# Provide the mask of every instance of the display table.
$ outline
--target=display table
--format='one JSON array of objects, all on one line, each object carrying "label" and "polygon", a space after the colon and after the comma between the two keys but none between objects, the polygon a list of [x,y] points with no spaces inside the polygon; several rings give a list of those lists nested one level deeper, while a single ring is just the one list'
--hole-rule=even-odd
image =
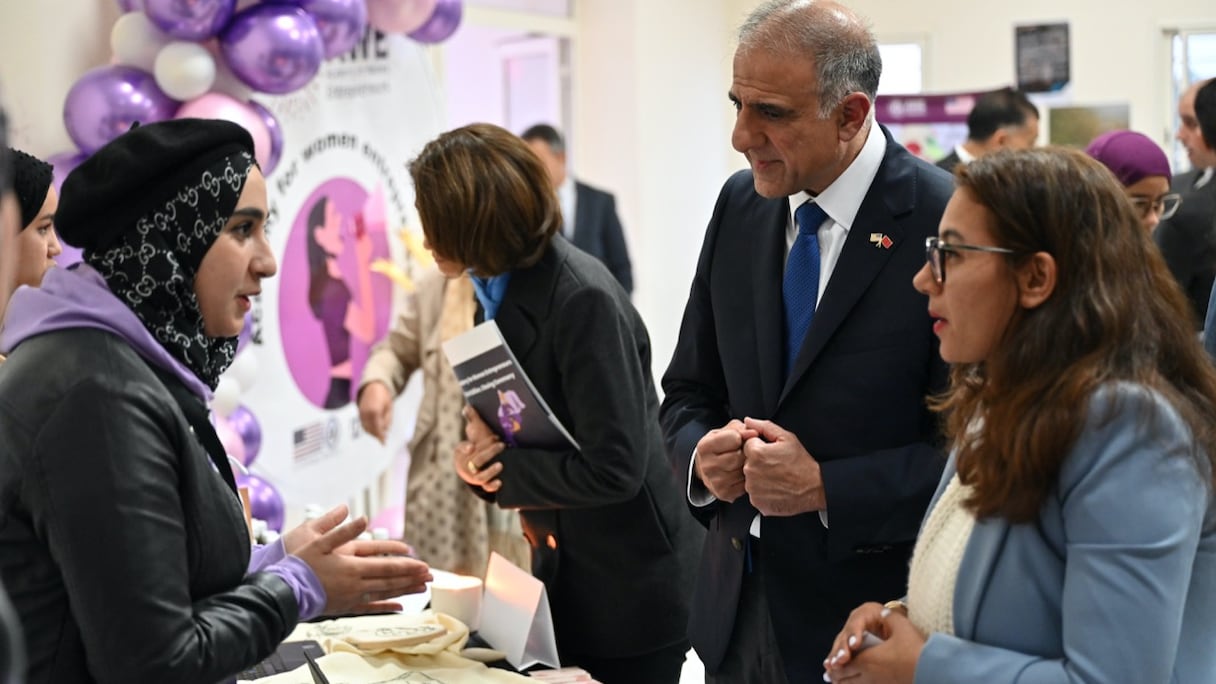
[{"label": "display table", "polygon": [[[348,617],[300,624],[286,641],[317,641],[327,654],[316,661],[330,680],[356,684],[360,682],[410,681],[415,676],[421,681],[435,680],[448,684],[483,682],[536,682],[528,677],[509,670],[493,667],[462,655],[469,642],[469,630],[464,624],[445,615],[426,610],[415,614],[397,614]],[[312,679],[306,668],[255,680],[260,684],[311,684]]]}]

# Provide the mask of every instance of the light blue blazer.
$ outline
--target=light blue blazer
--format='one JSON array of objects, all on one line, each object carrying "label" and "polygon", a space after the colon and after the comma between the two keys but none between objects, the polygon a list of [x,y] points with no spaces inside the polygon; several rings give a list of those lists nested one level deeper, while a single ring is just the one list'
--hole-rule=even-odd
[{"label": "light blue blazer", "polygon": [[[1012,525],[1000,517],[977,521],[961,562],[954,597],[954,636],[931,634],[918,662],[915,680],[918,684],[986,683],[1165,683],[1210,684],[1216,681],[1216,518],[1211,491],[1195,464],[1190,433],[1172,406],[1160,395],[1141,386],[1123,383],[1101,389],[1091,399],[1087,421],[1035,523]],[[952,455],[933,503],[956,472]]]}]

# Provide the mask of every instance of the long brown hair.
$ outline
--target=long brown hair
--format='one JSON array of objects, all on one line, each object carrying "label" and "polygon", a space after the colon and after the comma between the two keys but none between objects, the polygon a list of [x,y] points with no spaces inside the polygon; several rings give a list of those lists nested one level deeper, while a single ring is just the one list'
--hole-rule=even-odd
[{"label": "long brown hair", "polygon": [[1216,451],[1216,372],[1195,336],[1189,305],[1116,178],[1103,166],[1077,150],[1058,148],[998,152],[959,167],[956,183],[990,211],[995,244],[1015,251],[1008,259],[1015,265],[1037,252],[1048,252],[1057,263],[1056,284],[1051,296],[1035,309],[1019,309],[992,355],[984,362],[954,366],[949,391],[933,402],[936,410],[947,412],[946,432],[957,451],[959,477],[974,488],[968,505],[979,517],[999,515],[1020,523],[1036,518],[1085,422],[1091,396],[1102,385],[1123,380],[1151,388],[1172,404],[1193,434],[1195,459],[1211,463]]},{"label": "long brown hair", "polygon": [[410,162],[408,169],[414,183],[417,207],[428,243],[436,253],[470,268],[476,276],[492,276],[533,265],[540,259],[561,222],[560,206],[544,165],[523,140],[502,128],[489,124],[473,124],[446,132],[426,145],[417,158]]}]

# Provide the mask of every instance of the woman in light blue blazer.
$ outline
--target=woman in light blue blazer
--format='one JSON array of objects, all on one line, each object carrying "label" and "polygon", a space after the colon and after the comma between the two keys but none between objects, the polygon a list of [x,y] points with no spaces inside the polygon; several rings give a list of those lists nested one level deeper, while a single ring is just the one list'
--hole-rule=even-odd
[{"label": "woman in light blue blazer", "polygon": [[990,155],[961,168],[937,237],[927,240],[927,263],[913,282],[927,296],[943,358],[953,364],[951,388],[933,403],[944,414],[952,454],[917,541],[910,569],[908,593],[903,601],[864,604],[853,612],[824,663],[830,682],[1021,683],[1216,682],[1216,508],[1213,504],[1213,456],[1216,452],[1216,374],[1188,326],[1187,303],[1115,178],[1101,165],[1076,150],[1042,149]]}]

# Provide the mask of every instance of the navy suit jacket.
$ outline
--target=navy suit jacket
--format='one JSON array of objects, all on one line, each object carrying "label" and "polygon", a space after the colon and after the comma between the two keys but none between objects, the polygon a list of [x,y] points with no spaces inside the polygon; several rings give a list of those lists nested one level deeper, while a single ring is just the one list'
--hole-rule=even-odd
[{"label": "navy suit jacket", "polygon": [[580,182],[575,181],[576,197],[573,243],[578,248],[600,259],[628,294],[632,292],[633,286],[632,268],[621,223],[615,207],[615,200],[613,195]]},{"label": "navy suit jacket", "polygon": [[[763,569],[773,623],[790,682],[817,681],[822,674],[822,660],[851,609],[867,599],[903,596],[912,541],[945,463],[936,418],[926,408],[925,397],[945,386],[946,367],[940,360],[925,297],[913,289],[912,276],[925,264],[924,239],[935,234],[952,185],[949,175],[908,153],[881,128],[870,133],[888,138],[884,159],[861,205],[788,380],[781,375],[784,351],[782,285],[789,206],[786,198],[766,199],[755,193],[751,171],[735,173],[724,186],[709,224],[673,359],[662,381],[666,395],[660,414],[669,453],[677,472],[687,475],[694,446],[706,432],[747,416],[768,419],[795,433],[810,455],[821,463],[830,529],[825,529],[817,513],[762,519]],[[745,496],[732,503],[718,502],[692,511],[708,528],[690,621],[690,638],[709,672],[716,672],[731,636],[744,568],[744,542],[756,510]],[[894,243],[885,249],[870,240],[872,233],[886,234]]]}]

